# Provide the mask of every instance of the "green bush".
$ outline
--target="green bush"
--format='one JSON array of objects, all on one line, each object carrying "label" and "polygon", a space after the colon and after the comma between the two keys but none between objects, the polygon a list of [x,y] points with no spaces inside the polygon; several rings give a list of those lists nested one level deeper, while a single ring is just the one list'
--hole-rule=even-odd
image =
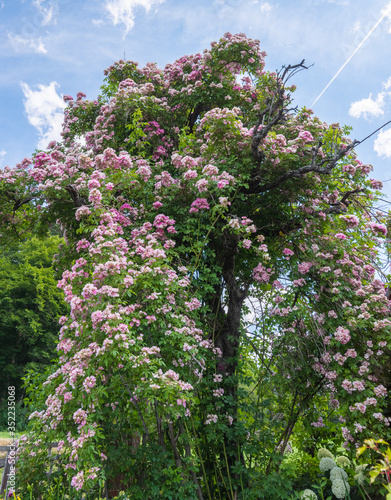
[{"label": "green bush", "polygon": [[[18,401],[15,405],[15,422],[11,422],[16,424],[15,425],[16,432],[22,432],[26,429],[28,422],[28,415],[29,413],[28,408],[25,407],[22,402]],[[0,431],[8,431],[8,420],[9,416],[8,409],[8,404],[7,400],[0,402]],[[12,413],[12,418],[14,417],[14,413]]]}]

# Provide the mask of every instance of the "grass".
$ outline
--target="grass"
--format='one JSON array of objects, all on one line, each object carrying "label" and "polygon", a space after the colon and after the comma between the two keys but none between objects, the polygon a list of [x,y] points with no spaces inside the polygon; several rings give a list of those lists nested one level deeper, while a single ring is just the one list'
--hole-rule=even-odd
[{"label": "grass", "polygon": [[[12,437],[8,431],[0,431],[0,439],[12,439]],[[15,433],[14,437],[17,438],[22,434],[20,433]]]}]

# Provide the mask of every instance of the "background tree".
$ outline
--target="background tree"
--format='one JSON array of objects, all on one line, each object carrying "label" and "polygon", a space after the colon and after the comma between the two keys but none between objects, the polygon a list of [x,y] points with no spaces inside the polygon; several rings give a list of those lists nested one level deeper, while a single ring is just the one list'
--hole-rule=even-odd
[{"label": "background tree", "polygon": [[[390,422],[382,412],[386,393],[383,364],[389,340],[389,303],[379,273],[378,249],[387,232],[385,217],[373,207],[381,183],[366,176],[372,169],[357,159],[348,129],[322,123],[310,110],[293,108],[289,82],[305,62],[284,68],[280,73],[266,73],[258,41],[228,33],[203,54],[185,56],[162,70],[152,63],[140,70],[133,61],[120,61],[107,69],[101,97],[91,102],[80,92],[75,101],[68,95],[62,142],[2,173],[2,192],[8,212],[3,212],[5,241],[17,232],[41,231],[59,218],[68,240],[57,264],[65,270],[59,283],[71,308],[71,315],[62,317],[58,365],[41,389],[31,388],[30,396],[40,407],[33,413],[30,432],[22,440],[19,476],[22,493],[30,488],[39,499],[52,483],[75,498],[83,494],[92,499],[104,492],[109,497],[122,489],[134,498],[286,498],[297,486],[310,486],[312,479],[304,470],[297,479],[288,476],[282,461],[290,441],[300,453],[321,446],[319,430],[325,430],[335,449],[342,444],[347,448],[367,433],[384,435]],[[49,480],[44,473],[50,465],[45,441],[58,440],[61,459]]]},{"label": "background tree", "polygon": [[53,255],[57,252],[61,240],[58,236],[40,240],[36,238],[26,241],[3,252],[0,261],[0,340],[1,346],[0,359],[0,370],[2,374],[0,385],[0,397],[2,401],[7,395],[7,387],[11,385],[16,387],[16,392],[19,400],[23,393],[21,388],[22,378],[28,369],[42,371],[56,355],[56,346],[59,331],[58,320],[61,315],[66,313],[67,307],[64,302],[62,292],[58,289],[52,266]]},{"label": "background tree", "polygon": [[0,260],[0,341],[1,345],[0,360],[0,429],[6,430],[8,426],[8,386],[14,386],[16,391],[16,422],[17,430],[24,430],[27,424],[27,409],[22,402],[25,392],[23,388],[23,378],[29,371],[34,378],[43,373],[50,363],[57,355],[56,347],[59,331],[58,318],[67,312],[68,308],[58,287],[52,266],[52,261],[61,241],[59,237],[52,236],[42,240],[35,238],[7,247],[2,253]]}]

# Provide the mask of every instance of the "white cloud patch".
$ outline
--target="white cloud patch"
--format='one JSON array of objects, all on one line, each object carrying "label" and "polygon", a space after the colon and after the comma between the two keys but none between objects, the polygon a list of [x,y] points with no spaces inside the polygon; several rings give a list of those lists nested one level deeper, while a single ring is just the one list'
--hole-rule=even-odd
[{"label": "white cloud patch", "polygon": [[8,34],[8,39],[13,49],[17,52],[30,52],[32,51],[38,54],[46,54],[47,51],[42,41],[41,37],[35,38],[27,38],[11,33]]},{"label": "white cloud patch", "polygon": [[389,129],[385,131],[382,130],[378,135],[375,141],[374,142],[374,150],[379,156],[384,157],[391,158],[391,129]]},{"label": "white cloud patch", "polygon": [[42,17],[41,21],[40,19],[40,24],[44,26],[50,24],[55,21],[55,6],[54,2],[50,1],[48,2],[45,0],[33,0],[32,5],[37,8]]},{"label": "white cloud patch", "polygon": [[362,116],[367,120],[378,117],[384,115],[385,108],[387,103],[387,99],[391,97],[391,76],[387,81],[383,83],[383,90],[377,94],[376,99],[372,98],[372,94],[370,94],[368,98],[353,102],[350,107],[349,111],[349,115],[355,118],[359,118]]},{"label": "white cloud patch", "polygon": [[357,101],[352,103],[349,110],[349,115],[355,118],[359,118],[362,116],[367,120],[373,117],[378,117],[384,114],[384,93],[380,93],[375,100],[372,97],[372,93],[368,98]]},{"label": "white cloud patch", "polygon": [[388,32],[390,32],[391,34],[391,2],[388,2],[386,6],[382,9],[381,14],[384,18],[385,17],[389,24],[388,27]]},{"label": "white cloud patch", "polygon": [[166,0],[106,0],[106,9],[109,13],[112,21],[114,25],[120,24],[124,24],[125,28],[124,37],[134,27],[135,9],[142,6],[148,13],[152,6],[159,5]]},{"label": "white cloud patch", "polygon": [[48,85],[38,84],[38,90],[32,90],[27,83],[21,82],[21,85],[25,99],[24,104],[25,109],[29,122],[39,131],[39,141],[37,145],[39,149],[45,149],[50,141],[54,140],[61,141],[61,136],[63,117],[63,111],[66,106],[62,98],[56,93],[57,82],[53,81]]},{"label": "white cloud patch", "polygon": [[260,10],[261,12],[266,14],[270,12],[272,9],[272,5],[270,3],[266,2],[265,2],[260,5]]}]

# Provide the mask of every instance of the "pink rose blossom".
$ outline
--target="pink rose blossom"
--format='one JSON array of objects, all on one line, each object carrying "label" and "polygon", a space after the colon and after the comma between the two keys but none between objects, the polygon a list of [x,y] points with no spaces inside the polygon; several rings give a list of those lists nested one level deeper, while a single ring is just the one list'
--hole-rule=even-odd
[{"label": "pink rose blossom", "polygon": [[305,262],[298,265],[298,269],[301,274],[306,274],[310,269],[313,265],[311,262]]},{"label": "pink rose blossom", "polygon": [[379,385],[379,386],[374,387],[374,391],[376,395],[376,396],[381,397],[385,397],[387,394],[387,390],[383,385]]},{"label": "pink rose blossom", "polygon": [[191,205],[191,207],[189,211],[189,213],[195,213],[203,209],[209,209],[210,207],[207,200],[203,198],[197,198]]},{"label": "pink rose blossom", "polygon": [[351,339],[349,330],[344,328],[340,326],[341,327],[338,327],[335,333],[335,339],[343,344],[346,344]]},{"label": "pink rose blossom", "polygon": [[71,485],[77,489],[75,490],[81,490],[83,486],[84,482],[84,473],[85,472],[81,471],[75,475],[72,479],[71,481]]}]

